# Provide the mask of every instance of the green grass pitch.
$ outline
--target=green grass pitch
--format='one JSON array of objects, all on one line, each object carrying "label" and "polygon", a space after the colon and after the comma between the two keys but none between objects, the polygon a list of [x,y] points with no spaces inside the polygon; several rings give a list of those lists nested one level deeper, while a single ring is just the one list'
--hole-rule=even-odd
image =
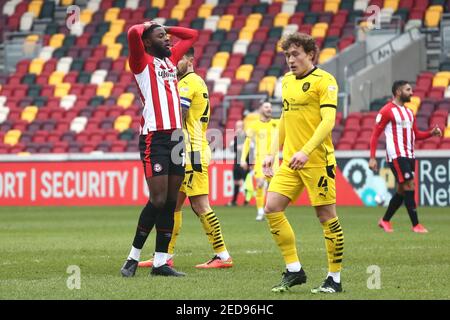
[{"label": "green grass pitch", "polygon": [[[255,207],[216,208],[228,249],[234,259],[235,267],[224,270],[195,270],[194,265],[208,260],[213,254],[200,224],[189,207],[184,210],[183,226],[177,244],[175,262],[176,269],[188,273],[185,278],[149,277],[149,269],[139,269],[135,277],[126,280],[120,276],[119,270],[129,251],[140,209],[136,207],[0,207],[0,299],[212,299],[216,300],[297,299],[450,299],[450,290],[448,285],[450,218],[449,208],[418,208],[420,220],[429,230],[430,234],[416,234],[412,232],[406,210],[402,207],[393,219],[395,232],[388,235],[376,226],[385,208],[338,207],[338,212],[345,235],[344,268],[342,274],[344,293],[336,295],[311,295],[309,289],[321,283],[327,271],[322,229],[311,207],[288,208],[287,215],[296,234],[300,258],[308,277],[308,282],[285,293],[277,294],[270,292],[271,287],[280,281],[284,265],[281,255],[272,238],[266,222],[255,222]],[[80,267],[80,289],[68,290],[67,281],[71,274],[66,272],[69,265]],[[368,266],[379,266],[380,289],[368,289],[376,275],[368,272]],[[154,250],[154,230],[143,250],[143,258],[148,258]]]}]

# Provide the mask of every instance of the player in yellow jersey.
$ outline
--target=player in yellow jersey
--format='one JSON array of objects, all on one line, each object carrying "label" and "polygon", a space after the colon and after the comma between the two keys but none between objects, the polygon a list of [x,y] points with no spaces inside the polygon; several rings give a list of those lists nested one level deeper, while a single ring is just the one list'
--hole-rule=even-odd
[{"label": "player in yellow jersey", "polygon": [[[272,118],[272,106],[270,102],[263,102],[258,109],[260,117],[259,119],[251,123],[247,131],[247,136],[245,140],[241,157],[241,165],[244,170],[248,170],[248,165],[246,159],[250,151],[250,144],[254,142],[254,154],[249,156],[249,161],[251,165],[254,165],[253,169],[256,182],[256,201],[257,213],[256,220],[260,221],[264,220],[264,200],[267,187],[269,180],[264,174],[262,165],[264,160],[267,155],[271,154],[272,140],[273,136],[278,137],[278,120]],[[278,161],[274,161],[274,169],[278,169]]]},{"label": "player in yellow jersey", "polygon": [[323,229],[328,260],[328,273],[324,282],[318,287],[311,290],[312,293],[334,293],[343,291],[340,276],[344,243],[343,232],[336,213],[335,167],[336,163],[331,134],[335,121],[338,96],[338,88],[335,78],[329,73],[314,66],[313,62],[318,50],[313,38],[307,34],[294,33],[285,37],[281,43],[290,71],[282,79],[282,90],[283,110],[280,122],[280,133],[279,142],[283,144],[283,163],[276,172],[272,171],[273,156],[267,156],[263,163],[265,175],[273,177],[268,190],[265,212],[273,237],[282,253],[287,268],[280,283],[271,289],[275,292],[285,291],[290,287],[306,282],[306,276],[297,253],[295,235],[286,217],[284,212],[289,203],[297,198],[306,187],[310,200]]},{"label": "player in yellow jersey", "polygon": [[[209,123],[210,111],[208,89],[203,79],[193,71],[194,49],[191,47],[177,65],[178,75],[178,89],[182,108],[183,126],[186,144],[186,159],[185,178],[179,192],[174,218],[174,227],[168,251],[170,257],[169,262],[173,266],[173,257],[176,240],[181,228],[182,220],[182,206],[188,196],[192,209],[198,217],[204,229],[215,254],[213,258],[202,264],[196,265],[196,268],[204,269],[213,268],[228,268],[233,266],[232,260],[226,248],[219,221],[214,212],[210,206],[208,197],[209,191],[209,183],[208,168],[211,156],[211,152],[206,137],[206,131]],[[140,266],[151,266],[152,260],[141,262]]]}]

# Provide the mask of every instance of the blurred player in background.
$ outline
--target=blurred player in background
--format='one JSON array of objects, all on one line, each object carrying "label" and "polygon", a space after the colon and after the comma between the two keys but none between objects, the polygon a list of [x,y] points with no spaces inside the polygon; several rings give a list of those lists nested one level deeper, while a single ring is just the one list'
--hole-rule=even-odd
[{"label": "blurred player in background", "polygon": [[283,144],[283,163],[276,172],[272,169],[276,148],[272,147],[273,155],[265,158],[264,165],[265,174],[270,177],[274,175],[268,189],[265,211],[272,235],[282,253],[286,266],[281,282],[272,288],[272,292],[283,292],[293,286],[305,283],[307,278],[297,253],[295,234],[284,213],[289,203],[295,200],[305,187],[308,191],[309,198],[323,229],[328,262],[328,274],[322,285],[311,290],[312,293],[334,293],[343,291],[340,276],[343,254],[344,237],[336,212],[335,167],[336,163],[331,133],[335,123],[338,94],[336,79],[330,74],[314,66],[313,61],[318,49],[313,38],[307,34],[295,33],[285,37],[281,43],[290,70],[282,80],[283,111],[280,122],[280,137],[279,142]]},{"label": "blurred player in background", "polygon": [[237,206],[237,199],[239,194],[245,178],[248,172],[242,168],[240,164],[241,154],[242,154],[243,146],[246,137],[243,128],[243,120],[238,120],[235,124],[235,135],[230,145],[234,152],[233,177],[234,185],[233,196],[232,200],[228,204],[228,206]]},{"label": "blurred player in background", "polygon": [[[156,226],[156,238],[155,257],[151,274],[165,276],[184,276],[185,274],[177,271],[168,265],[168,250],[174,224],[174,213],[176,205],[177,195],[185,174],[183,149],[178,154],[174,152],[180,143],[184,145],[183,138],[180,105],[180,100],[177,89],[177,73],[176,66],[198,37],[198,31],[191,29],[179,27],[165,27],[152,22],[132,26],[128,31],[129,57],[130,68],[134,75],[143,106],[139,142],[140,154],[148,187],[150,192],[150,198],[147,204],[141,212],[131,250],[121,270],[121,274],[125,277],[134,277],[140,258],[141,250],[154,226]],[[182,39],[174,47],[170,48],[168,33]]]},{"label": "blurred player in background", "polygon": [[[268,154],[271,154],[272,140],[275,135],[278,140],[278,120],[272,119],[272,106],[270,102],[263,102],[258,109],[259,115],[259,119],[253,122],[247,130],[247,137],[245,141],[241,157],[241,167],[247,171],[249,167],[249,164],[254,164],[253,168],[254,176],[256,183],[256,201],[257,213],[256,220],[260,221],[264,220],[264,203],[266,190],[268,185],[269,179],[265,177],[262,166],[265,158]],[[254,155],[249,156],[250,150],[250,146],[253,141],[254,145]],[[274,161],[274,170],[278,169],[278,161]]]},{"label": "blurred player in background", "polygon": [[[181,101],[183,125],[186,141],[186,151],[187,155],[185,179],[178,193],[178,197],[174,219],[174,226],[169,246],[170,264],[173,265],[173,258],[175,244],[182,225],[182,206],[188,196],[193,211],[198,217],[204,229],[215,254],[212,259],[202,264],[196,265],[196,268],[204,269],[215,268],[228,268],[233,266],[232,259],[227,251],[223,237],[219,220],[210,206],[208,197],[209,191],[209,181],[208,168],[211,157],[211,153],[206,136],[210,115],[210,107],[207,87],[203,79],[194,72],[194,49],[190,48],[179,62],[177,66],[179,79],[178,86]],[[140,266],[149,267],[153,264],[152,260],[141,262]]]},{"label": "blurred player in background", "polygon": [[389,165],[397,181],[397,191],[390,201],[384,217],[379,220],[378,225],[386,232],[394,232],[390,221],[394,214],[402,204],[404,202],[412,224],[412,231],[418,233],[427,233],[428,231],[424,226],[419,223],[414,194],[415,187],[414,182],[415,161],[414,148],[415,139],[420,140],[435,136],[441,136],[442,132],[437,126],[428,132],[419,131],[416,124],[414,113],[409,109],[405,107],[405,103],[410,102],[413,93],[411,85],[407,81],[401,80],[393,83],[392,92],[394,99],[383,107],[379,112],[376,118],[376,124],[373,130],[370,145],[370,153],[369,168],[375,172],[379,171],[375,155],[379,135],[384,131],[386,138],[386,154]]}]

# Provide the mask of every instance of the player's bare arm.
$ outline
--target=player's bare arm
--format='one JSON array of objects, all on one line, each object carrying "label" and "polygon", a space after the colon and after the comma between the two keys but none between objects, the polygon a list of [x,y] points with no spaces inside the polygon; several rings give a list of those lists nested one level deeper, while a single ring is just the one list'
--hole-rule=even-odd
[{"label": "player's bare arm", "polygon": [[369,163],[369,167],[372,171],[376,173],[378,170],[377,160],[374,158],[370,158]]},{"label": "player's bare arm", "polygon": [[431,132],[432,136],[442,137],[442,132],[440,128],[439,129],[438,125],[435,125],[435,126],[432,130]]},{"label": "player's bare arm", "polygon": [[298,170],[303,168],[309,159],[309,156],[302,151],[298,151],[298,152],[294,154],[289,163],[289,168],[293,169],[294,170]]},{"label": "player's bare arm", "polygon": [[273,177],[273,170],[274,156],[272,155],[266,155],[262,165],[264,175],[269,178]]}]

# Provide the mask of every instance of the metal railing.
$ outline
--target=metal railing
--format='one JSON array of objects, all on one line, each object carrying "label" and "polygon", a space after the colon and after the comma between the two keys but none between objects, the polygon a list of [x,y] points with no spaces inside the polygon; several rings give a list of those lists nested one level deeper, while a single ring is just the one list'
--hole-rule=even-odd
[{"label": "metal railing", "polygon": [[[16,65],[20,60],[27,59],[32,59],[37,57],[39,53],[43,46],[43,41],[42,36],[36,33],[26,32],[6,32],[4,35],[4,44],[3,42],[4,50],[4,72],[11,73],[15,71]],[[27,42],[26,39],[30,35],[38,35],[39,37],[38,41],[34,42]]]},{"label": "metal railing", "polygon": [[[400,34],[402,26],[402,19],[398,16],[394,15],[390,17],[389,21],[383,21],[383,17],[377,22],[378,26],[370,24],[370,28],[368,27],[364,27],[360,26],[360,22],[368,21],[368,17],[359,17],[355,19],[355,31],[361,31],[365,33],[375,34],[392,33]],[[367,32],[363,29],[367,28]]]},{"label": "metal railing", "polygon": [[441,44],[442,44],[441,57],[441,61],[442,61],[450,57],[450,13],[446,13],[442,15],[440,22]]},{"label": "metal railing", "polygon": [[[395,48],[394,43],[398,41],[402,37],[406,34],[408,35],[410,40],[413,41],[420,39],[421,35],[419,28],[416,27],[411,29],[404,33],[400,34],[386,42],[375,48],[362,57],[352,62],[348,66],[345,70],[345,78],[347,79],[351,76],[355,74],[361,70],[355,70],[355,65],[360,65],[363,60],[368,61],[373,65],[382,60],[386,59],[397,51]],[[390,50],[390,54],[386,56],[379,56],[380,52],[382,48],[387,48]],[[378,54],[378,59],[374,56]]]}]

